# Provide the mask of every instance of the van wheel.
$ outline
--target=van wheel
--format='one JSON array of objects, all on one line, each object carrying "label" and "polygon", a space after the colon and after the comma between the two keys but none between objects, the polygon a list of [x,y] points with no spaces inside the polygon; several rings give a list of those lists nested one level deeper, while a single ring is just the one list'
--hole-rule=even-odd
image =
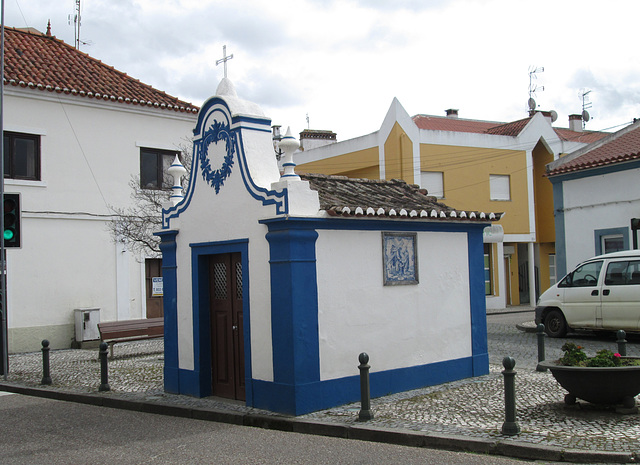
[{"label": "van wheel", "polygon": [[547,313],[544,319],[544,323],[546,332],[549,336],[554,338],[561,337],[565,336],[567,332],[567,326],[565,318],[560,310],[554,309]]}]

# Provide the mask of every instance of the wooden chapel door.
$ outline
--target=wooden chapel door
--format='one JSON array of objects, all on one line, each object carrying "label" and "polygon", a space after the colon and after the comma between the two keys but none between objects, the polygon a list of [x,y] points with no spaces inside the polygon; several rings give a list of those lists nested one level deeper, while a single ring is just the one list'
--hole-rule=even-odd
[{"label": "wooden chapel door", "polygon": [[240,400],[245,400],[244,344],[243,339],[243,274],[241,256],[240,252],[224,254],[212,255],[209,260],[211,340],[212,380],[212,393],[216,396]]}]

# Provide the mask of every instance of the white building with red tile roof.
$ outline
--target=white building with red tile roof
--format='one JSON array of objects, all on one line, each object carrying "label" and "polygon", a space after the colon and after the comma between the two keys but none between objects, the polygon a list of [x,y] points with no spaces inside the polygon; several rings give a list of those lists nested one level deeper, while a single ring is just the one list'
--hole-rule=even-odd
[{"label": "white building with red tile roof", "polygon": [[144,318],[161,312],[160,298],[149,295],[151,275],[159,276],[158,259],[145,262],[146,257],[131,252],[125,244],[112,242],[107,226],[112,217],[111,207],[125,207],[131,203],[129,181],[140,174],[146,188],[162,188],[162,172],[192,133],[198,111],[197,107],[151,87],[95,59],[48,34],[6,27],[5,32],[4,102],[5,192],[18,192],[21,196],[22,228],[21,248],[7,248],[8,292],[8,340],[10,352],[39,350],[42,339],[49,339],[52,348],[68,348],[77,337],[74,309],[100,309],[89,313],[93,327],[98,317],[102,321]]},{"label": "white building with red tile roof", "polygon": [[640,218],[640,127],[640,120],[608,136],[581,149],[568,154],[547,165],[547,175],[553,186],[555,219],[557,264],[559,277],[571,270],[580,262],[596,255],[633,248],[635,231],[631,228],[631,218]]}]

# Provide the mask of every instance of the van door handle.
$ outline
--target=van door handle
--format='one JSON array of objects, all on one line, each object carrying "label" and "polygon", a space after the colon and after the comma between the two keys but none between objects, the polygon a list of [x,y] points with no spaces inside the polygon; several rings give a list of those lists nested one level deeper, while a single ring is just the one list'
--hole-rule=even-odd
[{"label": "van door handle", "polygon": [[603,295],[605,295],[605,296],[610,294],[610,289],[604,289],[603,291]]},{"label": "van door handle", "polygon": [[591,293],[592,296],[598,296],[599,292],[598,290],[593,290]]}]

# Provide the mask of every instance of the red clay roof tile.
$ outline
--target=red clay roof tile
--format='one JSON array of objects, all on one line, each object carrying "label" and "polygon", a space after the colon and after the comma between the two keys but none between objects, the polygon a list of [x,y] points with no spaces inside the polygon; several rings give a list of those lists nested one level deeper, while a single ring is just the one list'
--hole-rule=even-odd
[{"label": "red clay roof tile", "polygon": [[321,208],[331,216],[356,217],[382,217],[436,221],[478,221],[482,222],[497,221],[501,218],[503,213],[491,213],[458,211],[444,204],[437,201],[436,197],[428,196],[428,192],[416,185],[411,185],[402,180],[394,179],[388,180],[355,179],[342,176],[330,176],[319,174],[300,174],[301,179],[309,181],[311,189],[318,191]]},{"label": "red clay roof tile", "polygon": [[609,139],[603,141],[590,149],[587,147],[585,152],[573,159],[568,159],[566,163],[561,163],[547,173],[548,176],[552,176],[572,172],[633,160],[640,159],[640,125],[636,124],[635,128],[628,127],[609,135]]},{"label": "red clay roof tile", "polygon": [[459,132],[474,133],[483,133],[487,130],[502,123],[493,122],[444,117],[425,115],[421,114],[415,116],[412,118],[417,126],[421,129]]},{"label": "red clay roof tile", "polygon": [[5,27],[5,52],[4,85],[27,87],[36,91],[48,91],[123,103],[152,107],[182,112],[196,113],[199,107],[171,96],[123,73],[97,60],[54,37],[32,31]]},{"label": "red clay roof tile", "polygon": [[[512,122],[506,123],[435,116],[421,114],[412,117],[419,129],[485,134],[509,136],[517,136],[524,129],[531,119],[531,117]],[[560,139],[569,141],[582,142],[588,144],[606,137],[609,133],[604,132],[588,131],[579,132],[564,128],[554,128],[553,128]]]}]

